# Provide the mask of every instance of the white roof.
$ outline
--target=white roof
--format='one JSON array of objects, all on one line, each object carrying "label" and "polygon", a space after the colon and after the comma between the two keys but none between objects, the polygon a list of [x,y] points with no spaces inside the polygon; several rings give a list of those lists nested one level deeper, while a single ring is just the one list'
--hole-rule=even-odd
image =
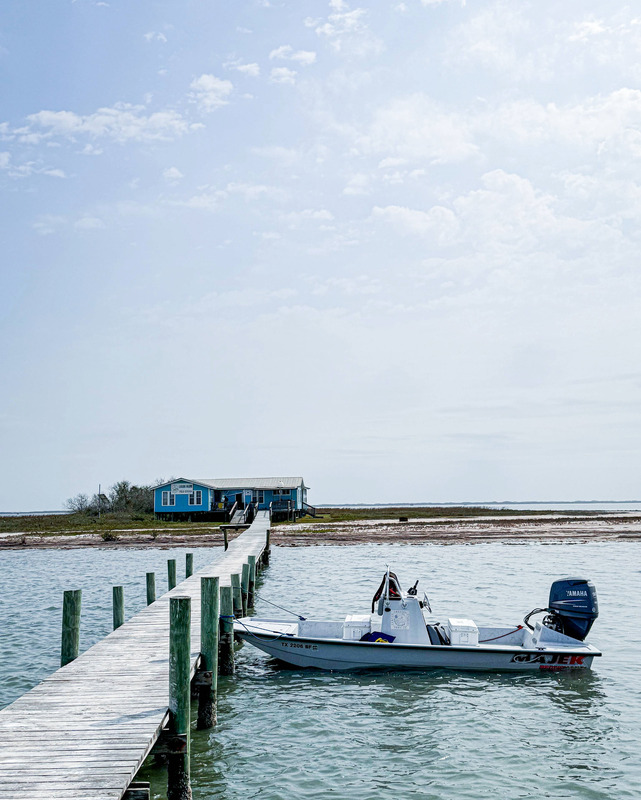
[{"label": "white roof", "polygon": [[194,479],[194,482],[203,484],[215,489],[234,489],[239,488],[264,489],[268,490],[279,489],[294,489],[304,485],[303,477],[268,477],[209,479]]}]

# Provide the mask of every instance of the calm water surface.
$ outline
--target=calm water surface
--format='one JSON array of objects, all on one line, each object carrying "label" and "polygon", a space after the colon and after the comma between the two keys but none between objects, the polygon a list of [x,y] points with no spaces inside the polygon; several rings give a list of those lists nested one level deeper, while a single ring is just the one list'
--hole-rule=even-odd
[{"label": "calm water surface", "polygon": [[[536,675],[465,674],[453,672],[336,674],[283,668],[246,644],[237,653],[237,676],[219,680],[219,725],[214,731],[193,733],[192,783],[196,800],[207,798],[281,800],[296,798],[345,798],[363,800],[385,797],[436,800],[491,797],[503,800],[554,797],[600,800],[639,797],[641,784],[639,663],[641,656],[637,622],[641,579],[640,543],[492,545],[363,545],[343,547],[273,548],[272,567],[263,575],[257,614],[274,615],[266,599],[293,608],[305,615],[339,617],[348,613],[365,613],[387,562],[405,585],[421,577],[420,589],[427,590],[436,615],[473,617],[478,623],[518,623],[529,609],[546,604],[550,581],[569,574],[587,576],[597,584],[601,614],[589,639],[606,653],[592,672]],[[9,702],[58,666],[61,590],[83,587],[83,648],[110,631],[111,583],[124,583],[129,616],[144,605],[144,572],[156,569],[160,589],[165,589],[166,558],[176,556],[184,569],[184,549],[88,549],[0,553],[3,579],[0,639],[0,705]],[[142,770],[160,799],[166,785],[163,771],[148,765]],[[209,562],[218,549],[195,548],[195,567]]]}]

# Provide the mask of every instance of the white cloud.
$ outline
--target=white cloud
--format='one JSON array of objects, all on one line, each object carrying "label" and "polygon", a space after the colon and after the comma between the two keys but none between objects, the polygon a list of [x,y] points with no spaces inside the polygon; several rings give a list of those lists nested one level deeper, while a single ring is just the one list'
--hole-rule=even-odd
[{"label": "white cloud", "polygon": [[220,209],[222,200],[224,199],[224,193],[217,191],[205,191],[195,195],[184,201],[177,202],[176,205],[201,211],[215,212]]},{"label": "white cloud", "polygon": [[335,52],[357,56],[364,56],[381,53],[384,48],[382,41],[372,33],[366,23],[368,11],[363,8],[350,9],[346,2],[341,1],[337,3],[330,1],[330,6],[333,10],[324,21],[310,18],[305,20],[305,25],[315,29],[316,34],[326,39]]},{"label": "white cloud", "polygon": [[96,217],[89,216],[85,216],[74,222],[74,227],[79,230],[97,230],[106,228],[104,221]]},{"label": "white cloud", "polygon": [[146,33],[143,38],[148,42],[155,41],[165,43],[168,41],[166,35],[160,32],[151,31]]},{"label": "white cloud", "polygon": [[355,196],[370,194],[369,186],[370,180],[368,175],[364,173],[357,173],[350,178],[343,190],[343,194]]},{"label": "white cloud", "polygon": [[478,152],[478,146],[474,143],[470,129],[470,121],[465,115],[452,112],[438,105],[424,94],[416,94],[396,99],[376,112],[369,128],[359,141],[366,151],[385,154],[387,159],[393,158],[426,160],[436,163],[458,162],[469,158]]},{"label": "white cloud", "polygon": [[282,215],[283,221],[294,227],[303,222],[311,221],[322,222],[334,221],[334,216],[329,210],[322,208],[324,209],[305,209],[301,211],[291,212]]},{"label": "white cloud", "polygon": [[285,67],[280,67],[271,69],[270,78],[271,82],[282,84],[295,84],[295,79],[298,72]]},{"label": "white cloud", "polygon": [[83,116],[70,111],[55,111],[43,110],[27,117],[31,130],[42,138],[61,137],[72,140],[85,135],[95,138],[109,138],[118,142],[135,141],[167,141],[177,138],[189,130],[189,123],[176,111],[163,111],[147,114],[144,106],[119,103],[112,107],[101,108],[91,114]]},{"label": "white cloud", "polygon": [[264,197],[277,200],[281,200],[285,198],[286,193],[284,189],[280,187],[262,184],[255,184],[240,182],[231,182],[226,185],[225,191],[230,194],[241,194],[246,201],[253,201]]},{"label": "white cloud", "polygon": [[305,51],[303,50],[295,51],[291,45],[284,45],[271,51],[269,55],[270,60],[277,59],[288,60],[297,62],[302,65],[312,65],[316,60],[316,53],[313,51]]},{"label": "white cloud", "polygon": [[11,159],[11,153],[4,151],[6,152],[0,152],[0,169],[8,169]]},{"label": "white cloud", "polygon": [[237,71],[248,76],[253,77],[259,77],[260,73],[260,66],[256,63],[250,63],[246,64],[239,64],[234,67]]},{"label": "white cloud", "polygon": [[227,104],[229,96],[233,90],[233,84],[229,81],[218,78],[212,74],[203,74],[198,78],[193,80],[190,86],[190,99],[197,104],[199,108],[202,112],[207,113]]},{"label": "white cloud", "polygon": [[39,235],[43,236],[50,235],[58,231],[62,226],[66,225],[67,221],[65,217],[58,215],[43,215],[32,224],[32,229]]},{"label": "white cloud", "polygon": [[390,223],[401,233],[408,233],[428,238],[443,246],[453,242],[459,231],[460,224],[453,211],[442,206],[434,206],[426,212],[396,205],[392,205],[384,207],[375,206],[372,212],[373,219],[381,219]]},{"label": "white cloud", "polygon": [[171,183],[175,183],[181,180],[184,176],[182,172],[176,167],[172,166],[164,170],[162,174],[165,180]]},{"label": "white cloud", "polygon": [[45,168],[41,170],[41,173],[50,176],[50,177],[65,178],[67,177],[65,171],[59,168]]},{"label": "white cloud", "polygon": [[289,164],[293,163],[299,159],[301,155],[297,149],[275,145],[270,146],[256,147],[251,148],[251,152],[255,155]]}]

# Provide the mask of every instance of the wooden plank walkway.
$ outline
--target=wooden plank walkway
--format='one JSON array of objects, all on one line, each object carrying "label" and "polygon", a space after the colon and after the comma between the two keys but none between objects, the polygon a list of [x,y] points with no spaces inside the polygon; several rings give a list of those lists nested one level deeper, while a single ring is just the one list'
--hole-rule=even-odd
[{"label": "wooden plank walkway", "polygon": [[192,599],[191,642],[192,676],[200,653],[200,577],[219,576],[221,585],[230,585],[230,575],[241,571],[249,556],[260,557],[264,550],[270,521],[267,512],[259,512],[251,527],[229,543],[229,548],[216,562],[194,574],[67,665],[56,672],[0,712],[0,800],[54,800],[61,798],[76,800],[120,800],[159,736],[168,715],[169,598],[174,595],[189,595]]}]

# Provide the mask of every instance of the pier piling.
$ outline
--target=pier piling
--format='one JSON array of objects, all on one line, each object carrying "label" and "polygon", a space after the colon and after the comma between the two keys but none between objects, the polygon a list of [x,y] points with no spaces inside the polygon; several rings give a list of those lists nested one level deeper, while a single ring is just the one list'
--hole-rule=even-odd
[{"label": "pier piling", "polygon": [[252,555],[248,556],[249,568],[248,595],[248,608],[254,608],[255,583],[256,581],[256,556]]},{"label": "pier piling", "polygon": [[249,606],[248,605],[249,571],[249,566],[248,562],[244,562],[242,566],[241,581],[241,591],[242,597],[244,614],[246,617]]},{"label": "pier piling", "polygon": [[113,603],[113,629],[115,630],[119,627],[124,624],[124,590],[122,586],[114,586],[112,591]]},{"label": "pier piling", "polygon": [[223,528],[224,548],[225,551],[227,551],[229,545],[228,538],[228,533],[226,528]]},{"label": "pier piling", "polygon": [[236,572],[231,574],[231,583],[233,590],[233,603],[234,615],[238,618],[245,616],[243,605],[240,574]]},{"label": "pier piling", "polygon": [[186,558],[185,577],[188,578],[193,575],[193,567],[194,557],[193,553],[186,553]]},{"label": "pier piling", "polygon": [[233,624],[233,587],[230,585],[220,586],[220,625],[219,648],[219,675],[230,675],[234,674],[234,647]]},{"label": "pier piling", "polygon": [[191,800],[192,795],[190,783],[190,696],[191,598],[187,596],[170,597],[170,641],[169,664],[169,731],[173,744],[172,751],[168,757],[168,800]]},{"label": "pier piling", "polygon": [[197,728],[202,730],[213,727],[216,722],[217,688],[219,633],[220,600],[219,587],[219,577],[201,577],[201,656],[200,669],[196,676],[198,680],[198,705]]},{"label": "pier piling", "polygon": [[147,605],[152,604],[156,599],[156,591],[155,572],[147,572],[146,575],[146,589]]},{"label": "pier piling", "polygon": [[270,546],[270,529],[268,528],[266,532],[266,544],[265,548],[261,557],[263,563],[265,567],[269,566],[270,555],[271,551]]},{"label": "pier piling", "polygon": [[176,584],[176,559],[169,559],[167,563],[168,575],[168,592],[175,588]]},{"label": "pier piling", "polygon": [[79,655],[79,642],[81,607],[81,590],[70,590],[64,592],[63,597],[62,631],[61,644],[61,667],[74,660]]}]

